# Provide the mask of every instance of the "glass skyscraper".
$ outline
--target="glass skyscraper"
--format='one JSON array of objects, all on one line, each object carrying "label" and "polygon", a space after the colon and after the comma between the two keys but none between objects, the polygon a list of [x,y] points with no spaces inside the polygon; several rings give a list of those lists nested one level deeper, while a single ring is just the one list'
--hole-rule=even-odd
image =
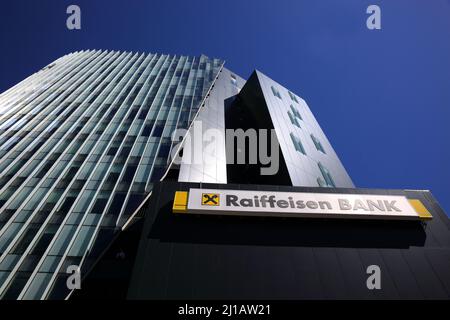
[{"label": "glass skyscraper", "polygon": [[82,274],[88,271],[120,231],[138,219],[151,193],[153,184],[171,174],[177,181],[227,183],[252,175],[248,172],[226,163],[225,141],[218,141],[210,156],[216,159],[214,163],[170,165],[169,159],[174,147],[171,137],[175,129],[188,129],[194,120],[203,122],[203,131],[213,128],[224,132],[225,128],[238,126],[239,122],[229,123],[229,118],[240,118],[235,111],[243,109],[249,124],[259,128],[274,128],[279,141],[284,171],[274,179],[293,186],[354,187],[352,182],[304,100],[259,72],[254,72],[247,81],[225,68],[222,60],[204,56],[194,57],[109,51],[80,51],[62,57],[0,95],[0,297],[4,299],[64,299],[70,292],[66,285],[68,266],[80,266]]},{"label": "glass skyscraper", "polygon": [[0,296],[5,299],[63,298],[66,293],[66,270],[69,265],[81,265],[81,271],[86,270],[113,237],[133,216],[152,189],[152,184],[163,176],[167,168],[167,161],[172,145],[170,135],[175,128],[188,128],[223,65],[223,61],[202,56],[195,57],[103,51],[81,51],[64,56],[2,94],[0,100]]}]

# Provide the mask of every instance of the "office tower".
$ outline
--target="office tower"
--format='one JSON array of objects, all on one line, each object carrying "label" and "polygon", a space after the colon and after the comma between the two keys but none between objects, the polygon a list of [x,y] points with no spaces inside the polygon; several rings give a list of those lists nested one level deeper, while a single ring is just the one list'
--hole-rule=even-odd
[{"label": "office tower", "polygon": [[276,175],[261,175],[260,170],[263,164],[247,165],[230,164],[227,169],[230,182],[271,184],[312,187],[339,187],[354,188],[352,181],[304,99],[292,92],[258,71],[254,71],[239,93],[226,109],[226,127],[237,129],[241,128],[250,129],[254,128],[259,129],[263,128],[275,130],[277,140],[280,147],[280,167]]},{"label": "office tower", "polygon": [[0,298],[12,299],[64,298],[67,294],[67,267],[81,265],[81,273],[87,270],[114,237],[136,213],[152,189],[153,183],[161,178],[166,171],[172,143],[170,137],[174,128],[187,128],[195,116],[223,65],[222,61],[204,56],[194,57],[109,51],[81,51],[64,56],[0,95]]},{"label": "office tower", "polygon": [[[224,67],[224,61],[203,56],[195,57],[94,50],[75,52],[62,57],[0,95],[0,297],[4,299],[63,299],[72,291],[67,284],[71,266],[80,266],[81,275],[85,275],[115,238],[143,215],[154,184],[162,179],[184,182],[253,183],[316,187],[353,187],[352,182],[304,100],[256,70],[247,81]],[[170,139],[176,129],[193,130],[193,120],[202,124],[202,133],[214,128],[223,134],[228,129],[245,128],[274,129],[281,150],[280,169],[276,175],[260,176],[255,170],[261,166],[234,165],[227,158],[225,138],[215,142],[214,148],[204,151],[200,157],[210,156],[209,160],[198,163],[173,164],[171,154],[178,153],[182,159],[191,147],[185,143],[182,153],[174,149],[179,143]]]}]

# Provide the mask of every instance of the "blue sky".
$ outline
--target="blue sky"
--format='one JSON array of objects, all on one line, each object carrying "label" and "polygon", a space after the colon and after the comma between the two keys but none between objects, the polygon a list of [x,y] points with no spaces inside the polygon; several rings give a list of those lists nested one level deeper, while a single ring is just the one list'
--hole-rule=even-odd
[{"label": "blue sky", "polygon": [[[369,0],[313,0],[309,1],[291,0],[201,0],[183,1],[155,0],[109,1],[15,0],[1,3],[0,34],[1,38],[0,91],[5,90],[63,54],[82,49],[117,49],[131,51],[195,55],[203,54],[224,59],[227,67],[246,79],[254,69],[258,69],[305,99],[321,125],[357,186],[369,188],[430,189],[446,211],[450,213],[450,141],[450,1],[446,0]],[[65,28],[66,9],[69,4],[78,4],[82,11],[82,31],[70,31]],[[382,30],[371,31],[366,28],[366,8],[371,4],[380,5],[382,14]]]}]

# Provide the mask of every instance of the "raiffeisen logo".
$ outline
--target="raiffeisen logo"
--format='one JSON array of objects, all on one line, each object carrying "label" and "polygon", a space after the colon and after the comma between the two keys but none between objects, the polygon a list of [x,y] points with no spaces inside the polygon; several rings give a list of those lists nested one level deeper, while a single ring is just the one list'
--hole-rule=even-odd
[{"label": "raiffeisen logo", "polygon": [[216,193],[203,193],[202,196],[202,205],[215,206],[221,205],[220,204],[220,195]]},{"label": "raiffeisen logo", "polygon": [[262,216],[289,217],[318,218],[341,218],[374,219],[421,220],[425,220],[433,218],[430,213],[419,199],[409,199],[405,196],[358,194],[298,192],[276,192],[241,190],[222,190],[200,189],[191,188],[189,191],[177,192],[175,197],[173,211],[177,213]]}]

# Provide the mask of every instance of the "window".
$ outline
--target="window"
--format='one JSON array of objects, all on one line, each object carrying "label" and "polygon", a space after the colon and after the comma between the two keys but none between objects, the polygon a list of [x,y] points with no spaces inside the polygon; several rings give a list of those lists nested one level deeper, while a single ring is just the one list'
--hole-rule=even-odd
[{"label": "window", "polygon": [[235,75],[233,74],[231,74],[230,78],[231,76],[231,84],[235,85],[236,87],[237,85],[237,79]]},{"label": "window", "polygon": [[158,120],[155,125],[154,132],[153,130],[152,137],[161,137],[165,126],[165,121],[161,120]]},{"label": "window", "polygon": [[320,151],[325,154],[326,153],[320,141],[312,134],[310,135],[312,140],[315,145],[317,150]]},{"label": "window", "polygon": [[291,98],[294,102],[299,103],[297,98],[292,92],[288,91],[288,93]]},{"label": "window", "polygon": [[272,86],[271,87],[272,91],[274,95],[275,96],[279,98],[280,99],[282,99],[280,94],[278,90],[274,88],[276,87]]},{"label": "window", "polygon": [[300,140],[295,134],[291,133],[290,132],[290,136],[294,145],[295,149],[299,152],[305,155],[306,155],[306,152]]},{"label": "window", "polygon": [[290,119],[291,123],[299,128],[301,128],[298,118],[293,115],[291,111],[288,111],[288,115]]},{"label": "window", "polygon": [[303,120],[298,110],[292,105],[290,105],[290,111],[288,111],[288,115],[291,121],[291,123],[300,128],[301,128],[299,120]]},{"label": "window", "polygon": [[300,120],[304,120],[303,119],[300,114],[297,108],[296,108],[292,105],[290,105],[290,108],[294,116],[300,119]]},{"label": "window", "polygon": [[96,228],[95,226],[82,226],[72,246],[69,251],[68,256],[75,257],[82,257],[88,246],[92,236]]},{"label": "window", "polygon": [[73,236],[76,230],[77,226],[78,225],[65,225],[62,229],[56,240],[53,244],[48,254],[54,256],[54,255],[61,256],[62,256]]},{"label": "window", "polygon": [[[327,187],[336,187],[336,186],[333,179],[331,174],[327,168],[321,163],[319,161],[318,166],[324,179],[325,185]],[[319,183],[319,180],[318,181]]]},{"label": "window", "polygon": [[107,202],[108,199],[98,198],[100,199],[97,199],[91,211],[91,213],[95,213],[102,214],[106,206]]},{"label": "window", "polygon": [[321,187],[327,187],[327,186],[324,180],[322,179],[324,178],[319,177],[317,178],[317,182],[320,188]]}]

